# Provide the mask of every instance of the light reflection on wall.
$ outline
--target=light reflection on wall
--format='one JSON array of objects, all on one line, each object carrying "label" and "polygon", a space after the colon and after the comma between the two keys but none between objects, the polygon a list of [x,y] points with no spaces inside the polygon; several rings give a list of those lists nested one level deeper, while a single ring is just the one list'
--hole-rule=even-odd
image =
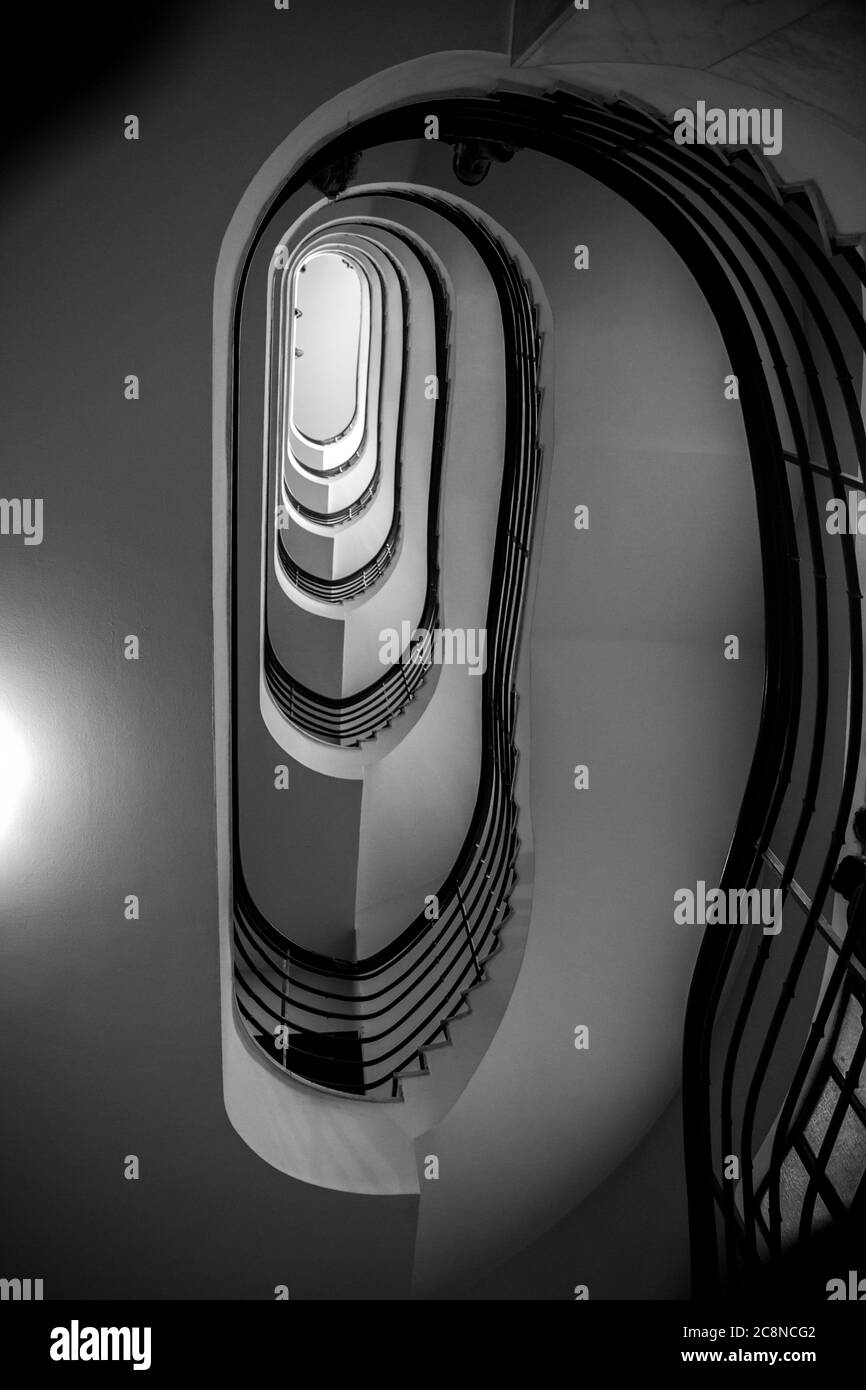
[{"label": "light reflection on wall", "polygon": [[[21,605],[12,628],[26,638],[5,664],[0,713],[0,937],[17,951],[69,935],[79,944],[100,931],[101,913],[122,893],[140,866],[128,835],[142,835],[143,812],[129,790],[149,795],[148,774],[158,777],[154,748],[146,746],[140,681],[130,680],[119,642],[108,640],[99,625],[77,653],[69,632],[39,614],[40,624]],[[46,606],[63,601],[53,585]],[[78,589],[82,608],[87,609],[86,590]]]},{"label": "light reflection on wall", "polygon": [[29,751],[19,721],[4,707],[0,706],[0,845],[6,842],[11,828],[17,823],[27,791],[30,785],[32,772]]}]

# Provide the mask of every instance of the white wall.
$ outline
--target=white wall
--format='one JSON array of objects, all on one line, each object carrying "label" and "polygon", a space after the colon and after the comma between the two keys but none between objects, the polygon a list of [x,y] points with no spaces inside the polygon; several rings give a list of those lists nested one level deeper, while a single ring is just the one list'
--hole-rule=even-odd
[{"label": "white wall", "polygon": [[[500,1031],[460,1100],[442,1124],[418,1141],[417,1153],[440,1155],[440,1182],[423,1184],[416,1264],[416,1297],[462,1287],[553,1224],[615,1170],[654,1124],[679,1088],[684,1006],[701,930],[673,924],[673,892],[700,879],[717,882],[738,810],[757,730],[762,678],[761,578],[752,486],[739,404],[724,401],[723,378],[729,367],[719,333],[694,281],[667,243],[617,196],[547,160],[519,170],[520,155],[480,190],[493,215],[507,204],[509,227],[536,263],[551,302],[556,328],[556,442],[532,643],[532,806],[536,855],[533,912],[523,967]],[[579,241],[590,245],[590,271],[575,272],[570,250]],[[740,662],[723,660],[723,637],[732,632],[742,639]],[[575,1051],[572,1030],[581,1023],[590,1026],[590,1051]],[[573,507],[590,504],[590,531],[574,531]],[[590,790],[573,790],[575,763],[590,765]],[[515,197],[511,170],[532,196]],[[666,1201],[663,1172],[655,1200]]]}]

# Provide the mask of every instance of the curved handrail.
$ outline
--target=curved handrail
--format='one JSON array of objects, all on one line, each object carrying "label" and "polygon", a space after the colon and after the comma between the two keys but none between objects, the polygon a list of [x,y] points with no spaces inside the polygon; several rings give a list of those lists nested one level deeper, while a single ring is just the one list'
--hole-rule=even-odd
[{"label": "curved handrail", "polygon": [[287,487],[285,493],[291,507],[307,520],[324,527],[336,527],[354,519],[364,511],[378,491],[379,478],[375,475],[362,494],[353,502],[346,507],[330,512],[320,512],[303,504]]},{"label": "curved handrail", "polygon": [[[743,804],[726,861],[723,883],[746,887],[756,880],[780,815],[807,786],[791,787],[800,738],[800,692],[806,667],[798,551],[787,471],[790,455],[784,449],[756,338],[734,288],[730,264],[694,219],[695,205],[715,188],[721,207],[737,206],[724,221],[732,246],[738,245],[738,216],[754,224],[763,218],[762,238],[776,224],[782,249],[772,247],[778,263],[804,296],[821,333],[821,296],[831,294],[861,344],[862,320],[837,272],[809,234],[748,175],[741,160],[673,146],[671,124],[637,113],[624,102],[606,104],[561,93],[544,96],[503,92],[484,97],[437,99],[441,137],[450,141],[471,134],[538,149],[581,168],[625,196],[663,232],[695,273],[720,327],[734,371],[752,387],[742,402],[756,488],[765,594],[765,681],[759,731]],[[716,1253],[715,1210],[720,1209],[730,1232],[729,1261],[754,1247],[718,1178],[710,1087],[712,1042],[718,1025],[719,1005],[743,939],[736,931],[714,928],[704,937],[693,980],[685,1029],[684,1070],[687,1164],[696,1291],[717,1289],[721,1276]],[[825,818],[829,828],[801,941],[803,956],[817,935],[832,868],[842,842],[853,796],[863,692],[860,596],[851,544],[841,538],[849,628],[845,653],[851,688],[851,723],[840,787]],[[416,103],[362,121],[328,145],[327,157],[415,135],[422,128],[425,105]],[[850,948],[838,952],[837,964],[788,1091],[786,1107],[794,1106],[847,974]],[[812,475],[826,474],[840,497],[850,483],[834,447],[823,464],[809,458],[802,429],[797,436],[796,458],[811,513],[816,509]],[[831,388],[839,392],[862,468],[861,439],[851,412],[851,394],[837,358]],[[795,852],[800,858],[807,823],[821,840],[812,807],[797,808]],[[300,185],[324,155],[320,150],[287,183],[264,216]],[[826,543],[810,515],[808,536],[817,594],[825,581],[814,542]],[[704,186],[690,198],[676,197],[673,163]],[[823,712],[823,696],[813,715],[813,734],[827,726],[839,703]],[[824,761],[814,742],[807,752],[807,780]],[[777,1124],[778,1143],[784,1149],[795,1121]],[[781,362],[783,399],[792,402],[787,363]],[[783,874],[790,889],[796,858],[785,856]],[[823,414],[822,434],[836,438],[835,422]],[[822,288],[805,291],[807,271]],[[832,628],[827,636],[836,651],[839,642]],[[850,251],[838,251],[848,266]],[[778,1185],[775,1162],[769,1176]]]},{"label": "curved handrail", "polygon": [[[488,625],[489,664],[482,678],[482,767],[476,809],[455,866],[439,893],[439,919],[431,924],[422,912],[392,946],[363,962],[328,962],[291,946],[258,913],[241,874],[236,882],[235,983],[239,1014],[256,1040],[285,1024],[293,1037],[283,1069],[318,1085],[326,1063],[344,1093],[370,1096],[399,1087],[398,1077],[462,1007],[467,989],[480,977],[509,911],[508,902],[516,877],[517,809],[512,795],[517,763],[512,737],[517,704],[513,685],[516,645],[540,461],[538,442],[537,321],[528,291],[506,251],[481,224],[467,217],[465,224],[494,276],[502,312],[509,368],[505,471],[491,580]],[[320,1044],[340,1026],[357,1035],[362,1060],[357,1080],[350,1080],[354,1064]],[[406,194],[413,200],[437,207],[442,200]]]},{"label": "curved handrail", "polygon": [[[431,478],[428,502],[427,547],[427,585],[417,628],[425,635],[375,681],[350,696],[328,697],[310,689],[287,672],[277,657],[265,621],[263,665],[268,688],[282,714],[301,731],[321,741],[350,747],[372,738],[402,712],[417,693],[432,664],[428,658],[439,614],[439,499],[448,402],[448,375],[450,314],[445,286],[433,262],[411,236],[392,230],[394,237],[411,247],[425,273],[432,296],[437,374],[441,387],[435,404],[431,449]],[[386,571],[399,537],[402,463],[401,452],[408,343],[404,336],[404,355],[398,411],[394,509],[391,527],[379,555],[372,560],[371,584]],[[344,602],[366,590],[367,568],[343,581],[332,581],[329,594],[336,602]],[[408,322],[408,291],[401,281],[404,304],[404,323]]]}]

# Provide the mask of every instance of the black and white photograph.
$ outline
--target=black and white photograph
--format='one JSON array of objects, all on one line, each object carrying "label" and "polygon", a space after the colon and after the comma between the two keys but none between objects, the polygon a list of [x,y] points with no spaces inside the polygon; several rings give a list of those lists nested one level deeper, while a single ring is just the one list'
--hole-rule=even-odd
[{"label": "black and white photograph", "polygon": [[[570,1303],[563,1344],[644,1375],[701,1363],[832,1366],[859,1353],[860,1315],[828,1305],[866,1301],[866,412],[866,7],[861,0],[155,0],[146,6],[29,6],[9,21],[2,117],[0,249],[0,1320],[9,1377],[111,1374],[297,1375],[291,1346],[338,1302],[344,1345],[367,1304]],[[533,1336],[519,1308],[502,1331]]]}]

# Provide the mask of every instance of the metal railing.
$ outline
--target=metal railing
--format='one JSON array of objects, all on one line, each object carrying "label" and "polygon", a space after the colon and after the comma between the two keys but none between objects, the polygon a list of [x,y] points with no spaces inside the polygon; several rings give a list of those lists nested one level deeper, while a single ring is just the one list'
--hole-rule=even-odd
[{"label": "metal railing", "polygon": [[[337,1093],[377,1100],[399,1098],[401,1077],[424,1065],[424,1050],[447,1040],[449,1022],[465,1011],[467,991],[480,981],[510,910],[519,844],[514,788],[517,771],[515,666],[540,464],[537,313],[525,281],[504,246],[481,224],[438,198],[403,195],[443,211],[470,237],[491,273],[501,309],[507,361],[505,459],[487,617],[488,661],[482,680],[482,738],[479,788],[473,815],[455,864],[437,894],[438,914],[431,922],[422,908],[391,946],[360,962],[338,961],[296,947],[269,923],[257,907],[244,880],[237,838],[235,844],[234,980],[237,1012],[257,1048],[289,1075]],[[364,719],[368,735],[380,716],[380,690],[341,736],[359,735]],[[438,523],[428,530],[430,564],[438,564]],[[280,690],[281,700],[295,698],[296,685]],[[434,614],[439,602],[432,590],[429,597]],[[428,510],[431,520],[438,516],[438,502]],[[401,675],[408,683],[410,672],[400,665]]]},{"label": "metal railing", "polygon": [[[864,1200],[862,1181],[850,1203],[830,1196],[833,1157],[845,1116],[858,1113],[854,1095],[864,1047],[858,1019],[847,1067],[838,1065],[837,1044],[860,989],[853,935],[863,929],[864,903],[844,936],[834,940],[826,907],[831,876],[844,840],[856,786],[862,722],[863,680],[861,598],[852,536],[830,537],[821,523],[821,500],[841,499],[864,478],[864,432],[848,360],[861,364],[866,338],[855,281],[865,280],[859,257],[817,222],[814,202],[777,187],[760,158],[699,147],[676,147],[670,124],[630,103],[563,91],[436,99],[441,140],[494,139],[543,152],[591,175],[626,198],[660,230],[695,275],[718,324],[732,367],[743,386],[741,406],[753,470],[764,582],[765,678],[759,730],[747,785],[719,886],[750,889],[774,872],[783,896],[785,927],[777,938],[740,928],[711,927],[705,935],[692,981],[684,1035],[683,1101],[694,1289],[698,1296],[713,1294],[742,1273],[783,1259],[783,1228],[807,1234],[819,1197],[831,1220],[844,1223]],[[314,172],[319,161],[418,136],[429,101],[384,112],[349,128],[306,162],[263,216],[262,222]],[[798,1197],[782,1180],[791,1153],[804,1154],[819,1088],[834,1077],[839,1097],[807,1166],[808,1183]],[[283,946],[287,976],[324,965]],[[416,920],[394,950],[418,949],[429,928]],[[488,714],[491,753],[506,759],[497,717]],[[739,1158],[742,1184],[724,1179],[727,1154]],[[455,944],[470,910],[461,881]],[[819,455],[809,446],[809,420],[799,402],[805,390]],[[484,777],[489,792],[504,781],[490,760]],[[375,972],[391,965],[388,954],[361,965]],[[336,977],[345,981],[357,967],[342,963]],[[797,511],[803,506],[805,537],[797,534]],[[471,856],[483,843],[477,836],[466,843]],[[466,949],[466,979],[477,965]],[[767,381],[771,369],[777,381],[776,399]]]},{"label": "metal railing", "polygon": [[291,507],[307,520],[324,527],[337,527],[357,518],[368,506],[377,492],[380,479],[375,474],[372,480],[357,499],[348,506],[326,513],[317,511],[300,502],[290,489],[286,489],[286,494]]},{"label": "metal railing", "polygon": [[[422,634],[398,662],[388,667],[377,681],[347,697],[327,697],[306,686],[287,671],[274,650],[266,617],[263,644],[263,667],[270,694],[285,717],[299,729],[318,740],[343,746],[355,746],[385,729],[416,695],[431,668],[433,635],[439,616],[439,511],[442,462],[447,414],[450,317],[446,288],[436,267],[412,238],[391,228],[392,236],[410,246],[420,261],[432,294],[436,365],[440,389],[435,405],[431,449],[427,528],[427,581],[423,607],[415,630]],[[394,506],[392,524],[382,550],[366,569],[341,581],[324,581],[330,601],[343,602],[361,593],[385,573],[398,542],[400,527],[402,462],[401,457],[408,341],[404,336],[404,353],[397,426]],[[404,326],[409,318],[408,292],[402,281]]]}]

